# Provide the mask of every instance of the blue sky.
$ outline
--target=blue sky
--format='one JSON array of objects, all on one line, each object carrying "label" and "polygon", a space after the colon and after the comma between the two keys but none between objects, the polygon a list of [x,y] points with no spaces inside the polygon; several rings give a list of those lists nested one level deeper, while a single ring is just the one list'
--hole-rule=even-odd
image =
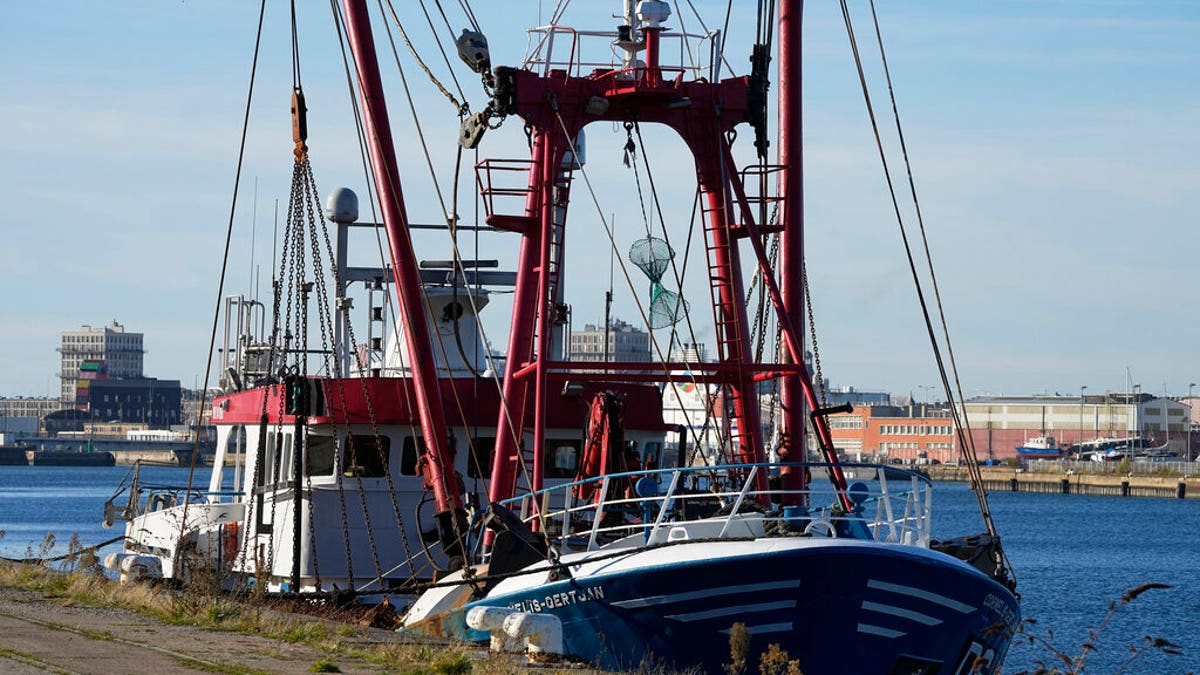
[{"label": "blue sky", "polygon": [[[1099,391],[1124,388],[1126,367],[1145,391],[1183,393],[1200,375],[1194,260],[1200,239],[1200,4],[1188,1],[907,2],[877,2],[918,189],[967,394]],[[117,320],[146,335],[148,375],[202,382],[233,179],[258,3],[217,2],[0,3],[0,223],[0,283],[6,291],[0,330],[0,396],[55,393],[59,331]],[[936,381],[836,3],[810,1],[805,8],[806,237],[823,370],[837,384],[914,393]],[[286,3],[271,3],[236,221],[229,292],[243,292],[269,279],[271,230],[276,199],[285,203],[291,166],[288,100],[290,81]],[[320,189],[363,185],[327,3],[301,2],[302,73],[308,97],[314,170]],[[577,325],[599,321],[608,280],[608,244],[594,209],[580,190],[567,252],[573,273],[568,291]],[[589,176],[625,250],[642,228],[631,175],[620,163],[623,131],[589,128]],[[439,212],[392,66],[385,69],[412,219],[434,221]],[[508,2],[499,14],[478,1],[474,6],[498,63],[516,63],[525,52],[524,27],[538,22],[538,2]],[[656,145],[652,164],[670,219],[685,235],[690,189],[678,141],[648,130]],[[426,135],[440,148],[449,147],[458,124],[454,112],[405,58]],[[743,72],[754,3],[736,2],[727,56]],[[616,3],[576,0],[565,23],[607,29]],[[485,156],[521,157],[525,139],[512,120],[482,144]],[[446,78],[414,2],[396,4],[418,47]],[[479,255],[514,264],[516,238],[485,237]],[[853,2],[857,32],[869,62],[876,63],[865,2]],[[488,326],[493,343],[502,344],[508,310],[499,297]],[[459,67],[456,73],[476,110],[485,102],[475,79]],[[695,2],[711,27],[722,23],[724,2]],[[631,292],[618,285],[616,314],[635,320]],[[417,243],[426,257],[446,257],[444,241],[422,236]],[[869,66],[876,106],[887,112],[877,66]],[[695,307],[708,297],[702,281],[683,288]],[[449,182],[445,150],[436,161],[443,184]],[[454,25],[464,24],[452,3],[444,3]]]}]

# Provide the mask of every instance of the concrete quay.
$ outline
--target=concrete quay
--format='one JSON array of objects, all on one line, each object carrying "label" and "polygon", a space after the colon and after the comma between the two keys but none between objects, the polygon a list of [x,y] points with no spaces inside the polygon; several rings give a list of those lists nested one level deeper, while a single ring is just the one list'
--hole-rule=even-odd
[{"label": "concrete quay", "polygon": [[[1071,494],[1128,497],[1141,497],[1187,499],[1200,499],[1200,476],[1196,475],[1092,473],[1074,470],[1060,471],[1031,471],[1009,467],[980,467],[985,488],[990,492],[1016,492],[1050,494]],[[962,466],[937,465],[925,468],[933,481],[968,481],[967,468]]]}]

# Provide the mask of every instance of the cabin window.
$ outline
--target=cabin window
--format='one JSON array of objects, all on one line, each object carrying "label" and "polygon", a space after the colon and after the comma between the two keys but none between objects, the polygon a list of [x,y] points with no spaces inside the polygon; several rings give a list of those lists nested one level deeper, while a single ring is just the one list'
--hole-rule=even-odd
[{"label": "cabin window", "polygon": [[547,454],[549,460],[545,469],[545,478],[573,478],[577,472],[580,441],[556,440],[548,440],[550,450]]},{"label": "cabin window", "polygon": [[413,476],[418,475],[419,458],[425,454],[426,448],[422,438],[405,437],[402,452],[400,471],[401,475]]},{"label": "cabin window", "polygon": [[277,471],[278,461],[276,454],[276,436],[275,432],[267,431],[265,440],[262,444],[262,452],[258,455],[258,442],[255,442],[251,451],[256,453],[255,478],[260,486],[272,485]]},{"label": "cabin window", "polygon": [[642,456],[642,468],[650,470],[659,468],[662,457],[662,443],[658,442],[647,442],[643,445]]},{"label": "cabin window", "polygon": [[333,474],[336,444],[334,438],[330,436],[312,434],[308,436],[307,441],[305,469],[305,476],[329,476]]},{"label": "cabin window", "polygon": [[276,457],[276,461],[275,470],[273,476],[275,482],[280,483],[284,482],[291,478],[293,439],[292,435],[288,434],[283,436],[283,447]]},{"label": "cabin window", "polygon": [[390,438],[386,436],[364,435],[352,435],[347,437],[345,447],[346,462],[344,475],[356,477],[380,477],[385,476],[389,465],[390,449]]},{"label": "cabin window", "polygon": [[[226,454],[223,467],[235,467],[239,469],[247,465],[247,453],[248,449],[247,436],[247,431],[244,425],[235,425],[230,431],[229,435],[225,440],[225,448]],[[232,485],[233,475],[222,471],[221,490],[237,489],[241,486]]]},{"label": "cabin window", "polygon": [[469,456],[467,468],[467,476],[471,478],[490,477],[495,450],[495,437],[484,437],[474,439]]},{"label": "cabin window", "polygon": [[678,446],[673,446],[664,447],[659,457],[659,461],[658,468],[672,468],[680,466],[680,454]]}]

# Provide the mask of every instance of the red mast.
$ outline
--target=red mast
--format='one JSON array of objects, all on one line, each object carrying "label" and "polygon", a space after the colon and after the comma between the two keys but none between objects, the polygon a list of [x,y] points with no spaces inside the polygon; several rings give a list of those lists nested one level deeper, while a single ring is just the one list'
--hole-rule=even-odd
[{"label": "red mast", "polygon": [[454,468],[438,385],[434,354],[430,343],[415,253],[411,241],[388,116],[366,4],[360,0],[343,0],[347,30],[356,65],[373,170],[388,238],[399,307],[426,453],[423,468],[425,481],[434,494],[439,538],[444,551],[452,557],[461,554],[461,534],[466,532],[465,516]]},{"label": "red mast", "polygon": [[[780,289],[786,322],[795,330],[804,323],[803,188],[802,119],[802,0],[779,0],[779,101],[778,162],[784,169],[780,175],[779,195],[781,206],[780,221],[782,225],[780,237]],[[805,403],[811,411],[820,407],[811,378],[805,367],[795,374],[782,377],[780,389],[782,426],[780,458],[784,462],[801,462],[805,460],[804,428]],[[832,449],[833,442],[825,417],[818,415],[813,421],[822,448],[828,453],[826,460],[831,463],[831,478],[835,486],[844,490],[846,482]],[[806,477],[794,467],[784,467],[781,473],[784,490],[797,490],[803,487]],[[783,351],[784,363],[793,362],[793,353],[799,356],[803,353],[799,349],[794,352]],[[843,494],[843,505],[849,506]]]},{"label": "red mast", "polygon": [[[782,295],[788,318],[793,326],[803,325],[803,201],[801,48],[802,0],[780,0],[779,9],[778,51],[779,95],[778,118],[778,163],[786,168],[780,175],[781,223],[779,262]],[[780,459],[784,462],[805,461],[804,433],[805,429],[803,393],[800,377],[783,377],[780,385],[781,433]],[[784,490],[794,490],[803,487],[804,476],[790,469],[781,471]],[[782,357],[786,363],[790,357],[786,352]]]}]

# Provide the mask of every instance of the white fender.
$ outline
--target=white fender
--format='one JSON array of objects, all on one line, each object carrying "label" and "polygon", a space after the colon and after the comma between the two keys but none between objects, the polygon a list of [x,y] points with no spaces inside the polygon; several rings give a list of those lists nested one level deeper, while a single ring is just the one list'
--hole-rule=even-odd
[{"label": "white fender", "polygon": [[504,630],[510,637],[524,641],[529,652],[561,655],[563,651],[563,634],[561,621],[555,615],[515,612],[504,619]]},{"label": "white fender", "polygon": [[490,647],[492,651],[505,652],[521,651],[523,647],[521,640],[511,637],[505,630],[505,620],[516,611],[505,607],[481,607],[473,607],[467,612],[466,619],[467,626],[475,630],[490,632],[491,640]]},{"label": "white fender", "polygon": [[163,579],[161,560],[153,556],[131,555],[125,555],[120,561],[120,580],[122,584],[135,582],[145,579]]}]

